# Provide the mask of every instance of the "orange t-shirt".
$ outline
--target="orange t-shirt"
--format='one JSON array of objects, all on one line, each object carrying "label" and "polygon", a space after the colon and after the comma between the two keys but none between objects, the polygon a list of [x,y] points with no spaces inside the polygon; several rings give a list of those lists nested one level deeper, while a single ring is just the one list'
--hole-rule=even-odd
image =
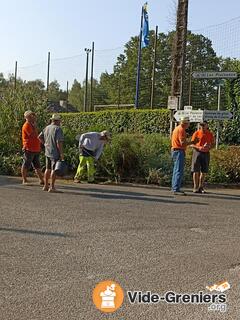
[{"label": "orange t-shirt", "polygon": [[23,126],[22,129],[22,140],[23,148],[28,151],[33,152],[40,152],[41,148],[40,146],[40,142],[38,138],[38,133],[37,129],[33,127],[30,123],[26,121]]},{"label": "orange t-shirt", "polygon": [[[194,133],[191,140],[193,141],[196,137],[199,138],[199,142],[195,144],[195,147],[196,149],[204,147],[205,144],[213,144],[214,142],[214,137],[212,133],[208,130],[205,132],[204,133],[202,129],[201,131],[200,129],[195,132]],[[208,152],[209,150],[209,148],[205,148],[207,149],[202,149],[201,152]]]},{"label": "orange t-shirt", "polygon": [[186,146],[182,146],[180,141],[186,139],[186,132],[184,128],[180,125],[178,125],[174,130],[172,134],[171,142],[172,148],[173,149],[177,149],[186,150]]}]

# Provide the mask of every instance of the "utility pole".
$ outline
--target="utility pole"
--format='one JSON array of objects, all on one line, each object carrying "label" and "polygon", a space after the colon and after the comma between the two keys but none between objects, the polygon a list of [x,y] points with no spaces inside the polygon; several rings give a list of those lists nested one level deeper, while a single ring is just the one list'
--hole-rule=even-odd
[{"label": "utility pole", "polygon": [[193,67],[191,62],[190,64],[189,79],[189,92],[188,101],[188,105],[191,106],[192,100],[192,73]]},{"label": "utility pole", "polygon": [[16,60],[15,64],[15,68],[14,79],[14,88],[16,91],[17,83],[17,66],[18,64]]},{"label": "utility pole", "polygon": [[48,56],[47,71],[47,92],[49,88],[49,84],[50,72],[50,52],[48,52]]},{"label": "utility pole", "polygon": [[118,110],[121,102],[121,73],[119,73],[118,80]]},{"label": "utility pole", "polygon": [[88,68],[89,58],[89,54],[91,51],[91,49],[85,48],[86,56],[87,54],[86,61],[86,71],[85,86],[85,90],[84,105],[84,112],[88,111],[87,110],[88,94]]},{"label": "utility pole", "polygon": [[188,0],[178,0],[177,21],[176,28],[176,32],[174,40],[173,48],[172,61],[172,75],[171,96],[179,96],[179,109],[183,109],[183,83],[185,64],[185,58],[186,46],[187,34],[188,12]]},{"label": "utility pole", "polygon": [[[220,111],[221,107],[221,86],[225,85],[224,84],[224,82],[220,81],[219,80],[218,87],[218,104],[217,102],[218,107],[218,111]],[[217,125],[216,140],[216,149],[220,148],[219,147],[220,133],[220,123],[218,120]]]},{"label": "utility pole", "polygon": [[94,46],[94,42],[92,42],[92,54],[91,69],[91,77],[90,92],[90,111],[93,111],[93,80],[94,64],[94,53],[95,51]]},{"label": "utility pole", "polygon": [[69,82],[67,81],[66,95],[66,99],[67,113],[68,111],[68,107],[69,93]]}]

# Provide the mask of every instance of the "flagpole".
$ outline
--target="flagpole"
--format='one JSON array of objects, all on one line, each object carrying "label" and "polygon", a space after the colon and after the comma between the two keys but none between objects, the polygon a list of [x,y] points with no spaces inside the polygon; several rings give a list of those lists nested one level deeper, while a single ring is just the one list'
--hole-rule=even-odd
[{"label": "flagpole", "polygon": [[135,105],[135,109],[138,109],[139,103],[139,95],[140,77],[141,59],[142,41],[142,36],[143,20],[144,8],[142,5],[141,21],[141,25],[139,39],[138,56],[137,74],[136,85]]},{"label": "flagpole", "polygon": [[155,36],[154,49],[154,58],[153,62],[152,77],[152,85],[151,96],[151,100],[150,104],[152,110],[153,108],[154,100],[154,96],[155,82],[156,66],[156,60],[157,46],[158,30],[158,26],[156,26]]}]

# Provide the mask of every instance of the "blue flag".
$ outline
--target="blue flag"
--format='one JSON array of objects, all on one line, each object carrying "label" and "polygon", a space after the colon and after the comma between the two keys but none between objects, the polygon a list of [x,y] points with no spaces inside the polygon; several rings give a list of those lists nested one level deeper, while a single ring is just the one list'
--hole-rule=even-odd
[{"label": "blue flag", "polygon": [[143,7],[143,19],[142,36],[142,48],[149,46],[149,24],[147,8],[147,3],[145,3],[145,5]]}]

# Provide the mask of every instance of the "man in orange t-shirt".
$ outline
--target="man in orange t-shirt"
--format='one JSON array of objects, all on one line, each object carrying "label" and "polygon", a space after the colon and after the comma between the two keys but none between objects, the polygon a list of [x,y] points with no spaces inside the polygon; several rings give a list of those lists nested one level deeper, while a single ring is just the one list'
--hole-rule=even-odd
[{"label": "man in orange t-shirt", "polygon": [[190,121],[188,117],[183,117],[180,122],[180,123],[174,130],[172,134],[171,141],[172,149],[171,147],[172,154],[172,158],[174,163],[172,179],[172,190],[175,196],[176,195],[185,195],[185,193],[184,192],[180,190],[182,182],[184,171],[185,155],[185,151],[188,145],[191,145],[198,142],[197,138],[193,141],[188,142],[186,136],[186,130],[189,126],[190,125]]},{"label": "man in orange t-shirt", "polygon": [[23,162],[21,170],[22,176],[22,184],[28,184],[27,177],[27,172],[32,165],[40,181],[40,185],[44,183],[43,179],[43,175],[40,166],[40,162],[39,158],[41,147],[40,141],[38,138],[38,131],[36,125],[36,114],[29,110],[24,113],[25,122],[22,128],[22,142],[24,155],[23,156]]},{"label": "man in orange t-shirt", "polygon": [[204,186],[205,178],[208,171],[210,160],[210,149],[214,146],[215,142],[214,135],[209,131],[208,127],[208,123],[205,121],[200,124],[200,129],[193,133],[192,140],[195,140],[197,136],[198,140],[199,138],[199,142],[193,146],[192,166],[191,170],[193,174],[193,180],[194,186],[193,193],[205,193]]}]

